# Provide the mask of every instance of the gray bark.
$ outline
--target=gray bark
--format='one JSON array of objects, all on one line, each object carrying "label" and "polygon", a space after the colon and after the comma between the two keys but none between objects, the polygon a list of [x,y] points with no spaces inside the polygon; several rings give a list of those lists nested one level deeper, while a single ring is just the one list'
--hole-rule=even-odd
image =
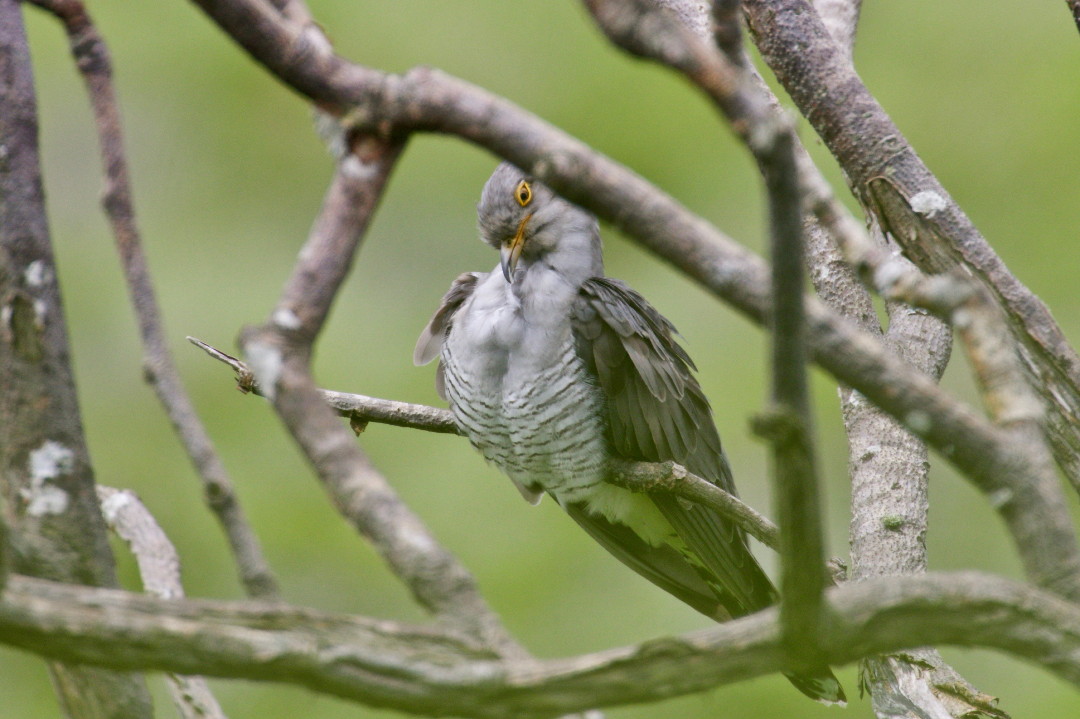
[{"label": "gray bark", "polygon": [[[36,107],[30,61],[18,1],[0,0],[0,193],[0,367],[3,377],[0,389],[0,485],[14,571],[55,580],[99,586],[116,586],[115,567],[94,492],[94,478],[84,436],[70,363],[65,321],[46,220],[38,152]],[[140,719],[151,716],[150,698],[141,676],[52,661],[49,671],[68,717]]]}]

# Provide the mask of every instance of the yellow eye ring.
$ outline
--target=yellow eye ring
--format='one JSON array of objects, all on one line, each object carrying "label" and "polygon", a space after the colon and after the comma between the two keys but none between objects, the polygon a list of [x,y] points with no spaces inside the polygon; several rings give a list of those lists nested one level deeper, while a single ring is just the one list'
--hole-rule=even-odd
[{"label": "yellow eye ring", "polygon": [[533,196],[531,188],[528,182],[522,179],[517,185],[514,190],[514,198],[521,207],[527,206],[531,201]]}]

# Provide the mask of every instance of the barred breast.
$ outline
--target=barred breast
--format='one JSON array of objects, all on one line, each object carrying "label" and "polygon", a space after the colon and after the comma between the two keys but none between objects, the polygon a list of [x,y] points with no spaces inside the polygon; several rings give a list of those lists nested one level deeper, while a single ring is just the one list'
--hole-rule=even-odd
[{"label": "barred breast", "polygon": [[548,354],[546,361],[535,362],[535,353],[520,357],[511,352],[479,352],[456,340],[452,331],[442,351],[447,396],[457,422],[473,445],[520,486],[543,489],[564,503],[586,500],[602,480],[607,453],[604,437],[602,398],[577,355],[569,334],[561,344],[561,350]]}]

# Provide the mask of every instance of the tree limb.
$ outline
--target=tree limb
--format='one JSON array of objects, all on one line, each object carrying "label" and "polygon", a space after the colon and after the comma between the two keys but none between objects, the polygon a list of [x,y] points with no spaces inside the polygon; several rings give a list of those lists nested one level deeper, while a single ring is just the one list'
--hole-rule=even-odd
[{"label": "tree limb", "polygon": [[419,518],[407,508],[356,443],[351,432],[340,423],[313,384],[309,367],[311,344],[321,328],[337,290],[343,280],[402,146],[370,136],[355,136],[352,154],[340,162],[318,218],[267,325],[244,330],[240,343],[262,391],[309,460],[338,511],[372,542],[394,573],[407,585],[419,603],[440,618],[512,657],[525,655],[481,596],[469,571],[435,540]]},{"label": "tree limb", "polygon": [[778,551],[780,545],[779,530],[773,522],[736,497],[710,482],[691,473],[681,466],[672,462],[660,463],[622,461],[612,461],[611,470],[607,476],[612,483],[635,492],[669,492],[685,499],[705,506],[731,521],[769,548]]},{"label": "tree limb", "polygon": [[[20,3],[15,0],[0,0],[0,255],[0,420],[0,485],[13,570],[59,580],[115,587],[115,565],[94,493],[94,476],[85,440],[71,366],[66,326],[45,210],[38,149],[37,107]],[[58,697],[68,717],[142,719],[152,716],[150,697],[141,675],[119,673],[52,661],[49,666]]]},{"label": "tree limb", "polygon": [[[856,195],[882,217],[883,229],[896,239],[909,257],[924,271],[939,272],[961,263],[992,291],[996,301],[1002,305],[1018,343],[1025,349],[1022,355],[1034,387],[1038,387],[1049,410],[1048,425],[1056,459],[1080,492],[1080,425],[1073,419],[1080,415],[1080,358],[1068,343],[1044,304],[1013,275],[921,160],[864,85],[806,0],[745,0],[749,24],[762,55],[843,168]],[[880,191],[887,190],[892,197],[881,199]]]},{"label": "tree limb", "polygon": [[[274,604],[158,599],[115,590],[93,589],[14,576],[0,602],[0,642],[53,657],[123,669],[152,667],[160,670],[296,684],[312,690],[411,713],[492,718],[553,716],[591,706],[611,706],[664,699],[784,669],[777,614],[774,609],[682,636],[570,658],[550,660],[502,660],[475,643],[446,632]],[[989,575],[967,572],[904,577],[882,577],[829,589],[830,621],[822,649],[830,664],[846,664],[865,655],[930,644],[994,648],[1028,660],[1080,687],[1080,608],[1052,594]]]},{"label": "tree limb", "polygon": [[[330,390],[320,389],[325,401],[341,416],[349,419],[354,429],[362,430],[369,421],[401,427],[440,433],[461,434],[450,410],[428,406]],[[238,388],[244,393],[263,394],[253,374],[244,362],[196,338],[188,337],[189,341],[212,357],[230,366],[236,372]]]},{"label": "tree limb", "polygon": [[[928,495],[929,460],[926,445],[850,388],[840,388],[841,409],[848,442],[851,483],[850,579],[857,582],[873,576],[925,573],[927,567]],[[860,661],[860,687],[869,690],[875,714],[881,719],[930,719],[936,717],[970,717],[976,713],[1004,719],[1008,716],[996,707],[996,700],[975,688],[949,666],[935,649],[925,648],[894,655],[874,655]],[[863,229],[852,227],[845,214],[838,215],[841,222],[829,221],[834,209],[818,199],[816,216],[831,226],[836,238],[811,235],[817,262],[812,274],[816,290],[829,304],[869,331],[881,331],[867,291],[862,287],[851,265],[840,258],[837,242],[850,246],[864,241]],[[952,328],[939,318],[892,299],[884,303],[889,320],[883,339],[903,360],[939,381],[951,356]],[[851,63],[861,0],[815,0],[814,5],[834,42]],[[870,216],[871,237],[864,244],[893,248],[876,217]],[[827,200],[832,190],[819,178],[804,173],[804,180],[820,187],[810,194]]]},{"label": "tree limb", "polygon": [[[780,618],[785,644],[798,663],[810,668],[821,665],[817,647],[822,623],[825,555],[818,479],[813,450],[812,428],[807,375],[803,302],[804,292],[804,256],[801,203],[794,152],[789,129],[783,121],[774,121],[771,134],[766,127],[755,128],[765,162],[763,166],[769,198],[772,310],[770,322],[771,342],[772,406],[765,411],[769,428],[761,433],[772,445],[776,511],[780,526],[781,592]],[[766,420],[759,417],[759,429]]]}]

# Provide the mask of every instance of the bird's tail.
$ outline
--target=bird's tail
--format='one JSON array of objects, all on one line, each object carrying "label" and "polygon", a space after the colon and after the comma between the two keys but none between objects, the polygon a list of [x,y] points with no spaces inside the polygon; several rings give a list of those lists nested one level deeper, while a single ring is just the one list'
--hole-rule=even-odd
[{"label": "bird's tail", "polygon": [[838,680],[829,669],[826,667],[812,673],[807,674],[783,673],[800,692],[813,699],[827,705],[846,706],[846,698],[843,689]]}]

